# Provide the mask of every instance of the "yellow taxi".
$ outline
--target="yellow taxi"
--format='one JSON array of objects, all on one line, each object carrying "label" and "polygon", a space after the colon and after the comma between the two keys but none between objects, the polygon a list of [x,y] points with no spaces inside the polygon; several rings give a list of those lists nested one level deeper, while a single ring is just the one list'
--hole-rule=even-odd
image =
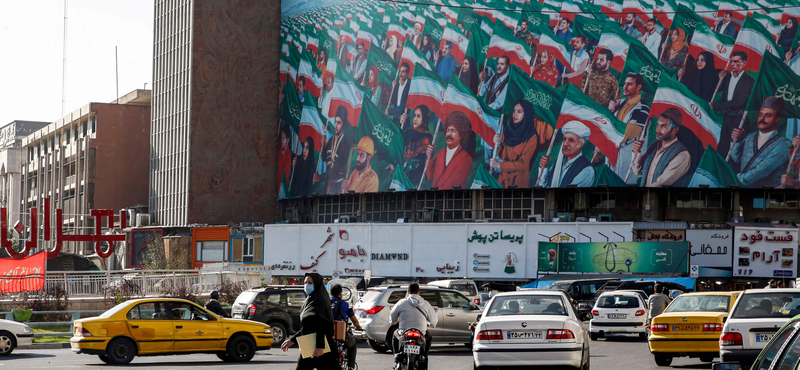
[{"label": "yellow taxi", "polygon": [[660,366],[669,366],[674,357],[682,357],[699,358],[704,362],[712,362],[714,358],[719,357],[719,340],[724,324],[733,305],[740,292],[698,292],[682,294],[674,299],[663,313],[653,318],[650,325],[649,348],[654,357],[656,364]]},{"label": "yellow taxi", "polygon": [[250,361],[257,350],[269,350],[274,339],[269,325],[247,320],[222,318],[187,300],[163,298],[127,300],[97,317],[78,320],[74,322],[74,335],[70,340],[72,351],[81,354],[98,355],[103,362],[113,364],[128,364],[136,355],[167,355],[197,353],[215,353],[222,361],[245,362]]}]

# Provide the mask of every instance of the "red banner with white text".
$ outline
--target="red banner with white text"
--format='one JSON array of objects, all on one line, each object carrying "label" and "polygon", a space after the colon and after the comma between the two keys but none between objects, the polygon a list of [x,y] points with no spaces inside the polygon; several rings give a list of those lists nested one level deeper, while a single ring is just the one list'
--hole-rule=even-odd
[{"label": "red banner with white text", "polygon": [[42,252],[35,255],[21,259],[4,258],[0,258],[0,293],[17,293],[21,292],[43,290],[45,281],[45,265],[47,257],[47,253]]}]

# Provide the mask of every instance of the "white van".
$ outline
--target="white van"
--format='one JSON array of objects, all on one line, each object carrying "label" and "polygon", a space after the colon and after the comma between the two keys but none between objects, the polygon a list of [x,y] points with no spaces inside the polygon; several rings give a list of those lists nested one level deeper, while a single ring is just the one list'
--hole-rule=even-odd
[{"label": "white van", "polygon": [[451,289],[458,291],[463,294],[468,298],[474,303],[480,305],[480,299],[479,292],[477,286],[473,280],[469,279],[458,279],[456,280],[441,280],[430,282],[426,285],[438,286],[439,287]]}]

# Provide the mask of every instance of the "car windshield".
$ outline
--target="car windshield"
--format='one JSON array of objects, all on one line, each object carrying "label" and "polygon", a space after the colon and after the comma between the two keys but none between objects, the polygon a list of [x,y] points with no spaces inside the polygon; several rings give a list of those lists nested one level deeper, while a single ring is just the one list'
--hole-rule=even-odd
[{"label": "car windshield", "polygon": [[597,307],[602,308],[638,308],[639,306],[638,297],[620,296],[604,296],[599,299],[597,303]]},{"label": "car windshield", "polygon": [[735,310],[732,315],[733,318],[788,318],[800,314],[800,308],[797,308],[797,303],[800,299],[800,292],[770,292],[768,293],[744,294],[740,297]]},{"label": "car windshield", "polygon": [[104,318],[108,318],[128,307],[134,302],[132,301],[127,301],[122,303],[121,303],[101,314],[99,317]]},{"label": "car windshield", "polygon": [[714,295],[693,295],[689,296],[683,295],[676,298],[667,308],[664,312],[692,312],[696,311],[705,312],[728,312],[730,301],[730,296]]},{"label": "car windshield", "polygon": [[554,284],[550,285],[549,289],[556,290],[563,290],[567,291],[569,288],[571,284],[567,283],[565,284]]},{"label": "car windshield", "polygon": [[486,316],[526,315],[567,315],[561,296],[545,295],[514,295],[512,296],[499,296],[494,298],[490,307],[487,312]]},{"label": "car windshield", "polygon": [[450,288],[458,291],[465,295],[469,296],[473,296],[477,295],[477,291],[474,285],[470,284],[462,283],[457,283],[455,284],[451,284]]}]

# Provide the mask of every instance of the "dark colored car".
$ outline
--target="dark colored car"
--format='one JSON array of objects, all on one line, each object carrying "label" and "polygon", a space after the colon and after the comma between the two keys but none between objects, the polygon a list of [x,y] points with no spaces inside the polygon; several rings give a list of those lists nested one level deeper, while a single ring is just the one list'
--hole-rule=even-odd
[{"label": "dark colored car", "polygon": [[591,311],[596,299],[595,292],[607,283],[611,281],[619,281],[619,279],[586,279],[582,280],[564,280],[555,282],[550,285],[549,289],[563,290],[569,295],[578,312],[578,316],[584,320],[591,318]]},{"label": "dark colored car", "polygon": [[598,293],[596,295],[598,296],[604,292],[611,290],[637,290],[644,291],[648,297],[654,293],[654,285],[657,283],[664,286],[668,290],[665,294],[669,294],[669,291],[680,291],[682,293],[688,292],[686,287],[677,283],[666,281],[622,281],[620,282],[610,282],[600,288]]},{"label": "dark colored car", "polygon": [[237,298],[232,307],[231,314],[232,318],[252,320],[265,323],[271,326],[275,345],[280,346],[287,337],[300,329],[300,318],[301,308],[306,297],[303,285],[293,285],[289,286],[269,286],[265,288],[256,288],[242,292]]},{"label": "dark colored car", "polygon": [[[800,316],[795,316],[780,328],[762,350],[750,369],[798,369],[800,366]],[[713,364],[712,369],[717,370],[740,370],[744,367],[738,362],[724,362],[722,363]]]}]

